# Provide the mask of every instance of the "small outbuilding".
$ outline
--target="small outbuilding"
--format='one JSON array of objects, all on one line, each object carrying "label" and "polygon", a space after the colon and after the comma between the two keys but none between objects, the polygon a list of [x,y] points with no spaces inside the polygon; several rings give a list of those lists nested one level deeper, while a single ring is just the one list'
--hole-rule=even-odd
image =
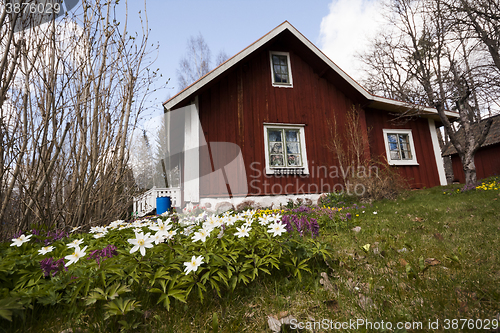
[{"label": "small outbuilding", "polygon": [[[496,175],[500,175],[500,115],[496,115],[489,118],[485,118],[479,123],[474,124],[472,128],[474,133],[479,136],[480,130],[484,127],[483,123],[490,119],[492,119],[491,127],[482,146],[476,151],[474,158],[477,179],[481,179]],[[449,142],[447,146],[445,147],[442,155],[444,157],[451,156],[454,178],[455,182],[465,183],[465,176],[461,160],[454,146]],[[457,133],[458,139],[463,141],[464,132],[461,128]]]}]

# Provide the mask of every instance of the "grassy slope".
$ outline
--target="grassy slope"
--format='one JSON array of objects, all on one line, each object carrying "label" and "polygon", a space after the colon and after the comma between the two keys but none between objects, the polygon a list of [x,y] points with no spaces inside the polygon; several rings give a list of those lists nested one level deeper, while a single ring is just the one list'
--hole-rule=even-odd
[{"label": "grassy slope", "polygon": [[[176,303],[169,313],[159,307],[146,310],[141,318],[136,318],[142,323],[135,332],[211,332],[215,313],[218,319],[218,332],[270,332],[267,323],[267,315],[284,316],[286,312],[301,321],[322,320],[344,321],[363,319],[375,322],[422,322],[425,329],[430,321],[459,318],[494,318],[500,311],[500,260],[499,256],[500,238],[500,191],[474,191],[450,195],[443,195],[443,187],[418,191],[414,191],[399,200],[376,202],[355,217],[354,224],[361,227],[359,234],[349,230],[337,233],[322,230],[321,237],[330,243],[335,250],[336,260],[324,266],[334,290],[324,290],[318,273],[304,275],[302,281],[279,274],[263,277],[248,286],[238,287],[234,293],[207,298],[202,305],[194,295],[187,304]],[[99,331],[100,314],[87,313],[78,315],[69,323],[52,312],[46,314],[44,322],[28,317],[28,331],[61,331],[66,327],[81,328],[85,331]],[[425,270],[421,272],[421,259],[434,258],[441,262],[435,266],[424,264]],[[360,247],[370,244],[368,252]]]}]

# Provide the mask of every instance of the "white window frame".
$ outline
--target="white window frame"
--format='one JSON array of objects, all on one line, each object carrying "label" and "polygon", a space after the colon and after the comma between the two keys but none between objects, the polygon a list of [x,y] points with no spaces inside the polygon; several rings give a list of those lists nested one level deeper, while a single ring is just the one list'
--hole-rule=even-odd
[{"label": "white window frame", "polygon": [[[293,86],[293,81],[291,68],[291,64],[289,52],[270,51],[270,56],[271,76],[271,81],[273,86],[276,87],[292,88]],[[289,79],[289,83],[276,83],[275,81],[274,74],[273,61],[272,56],[275,55],[286,56],[287,58],[288,73]]]},{"label": "white window frame", "polygon": [[[276,170],[287,170],[302,169],[302,174],[308,175],[309,173],[305,139],[305,132],[304,130],[305,124],[297,124],[275,123],[264,123],[264,134],[265,152],[266,174],[281,174]],[[271,167],[270,164],[268,133],[268,129],[287,129],[298,130],[299,134],[300,146],[301,152],[302,166],[298,167]],[[287,149],[284,146],[283,149]]]},{"label": "white window frame", "polygon": [[[383,133],[387,159],[389,165],[419,165],[417,161],[416,153],[414,145],[414,142],[411,129],[383,129]],[[392,160],[390,154],[390,149],[388,139],[388,134],[404,134],[408,135],[409,142],[411,151],[412,159],[408,159],[404,160],[403,159],[397,160]]]}]

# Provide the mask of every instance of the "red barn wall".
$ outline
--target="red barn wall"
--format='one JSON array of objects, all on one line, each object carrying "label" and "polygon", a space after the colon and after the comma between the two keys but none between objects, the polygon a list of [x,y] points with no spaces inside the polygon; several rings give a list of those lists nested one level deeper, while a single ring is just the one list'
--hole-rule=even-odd
[{"label": "red barn wall", "polygon": [[[329,169],[325,178],[325,169],[337,164],[334,154],[325,147],[330,136],[327,123],[335,114],[340,125],[344,124],[346,111],[352,107],[353,101],[340,91],[331,83],[320,77],[310,66],[291,50],[282,49],[275,45],[261,51],[239,65],[213,85],[201,93],[198,100],[200,118],[206,142],[231,142],[237,144],[241,149],[245,165],[246,179],[241,179],[236,187],[231,188],[232,196],[246,195],[244,184],[248,183],[248,195],[266,195],[315,193],[332,191],[334,185],[341,183],[340,177],[329,177],[334,175]],[[305,129],[306,146],[310,175],[298,176],[277,176],[265,175],[264,123],[279,123],[306,124]],[[272,87],[269,50],[290,52],[291,69],[293,80],[293,88]],[[227,193],[227,188],[215,175],[200,179],[200,197],[217,197]],[[200,173],[206,174],[213,170],[209,163],[200,163]]]},{"label": "red barn wall", "polygon": [[367,109],[365,113],[366,115],[366,121],[369,131],[370,152],[372,157],[383,161],[387,160],[385,145],[383,134],[383,129],[411,129],[414,142],[416,157],[419,165],[415,166],[391,166],[397,170],[399,174],[409,181],[411,187],[416,188],[431,187],[440,185],[439,176],[432,143],[428,121],[426,118],[417,118],[402,124],[394,121],[394,117],[387,112],[375,109]]},{"label": "red barn wall", "polygon": [[[500,144],[490,145],[492,146],[483,147],[476,152],[474,160],[476,168],[477,179],[481,179],[486,178],[491,176],[500,175]],[[460,158],[457,153],[452,156],[452,161],[454,176],[454,181],[457,181],[461,183],[465,183],[465,176]]]}]

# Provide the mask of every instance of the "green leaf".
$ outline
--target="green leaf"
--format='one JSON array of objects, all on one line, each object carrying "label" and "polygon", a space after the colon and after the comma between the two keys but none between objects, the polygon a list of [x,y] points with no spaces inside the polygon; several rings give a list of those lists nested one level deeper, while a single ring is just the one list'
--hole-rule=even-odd
[{"label": "green leaf", "polygon": [[9,297],[10,298],[5,298],[0,300],[0,317],[1,317],[9,321],[12,321],[13,310],[24,310],[24,306],[20,303],[19,298],[15,298]]},{"label": "green leaf", "polygon": [[426,267],[425,262],[423,257],[422,255],[419,259],[419,267],[421,272],[423,272],[424,271]]}]

